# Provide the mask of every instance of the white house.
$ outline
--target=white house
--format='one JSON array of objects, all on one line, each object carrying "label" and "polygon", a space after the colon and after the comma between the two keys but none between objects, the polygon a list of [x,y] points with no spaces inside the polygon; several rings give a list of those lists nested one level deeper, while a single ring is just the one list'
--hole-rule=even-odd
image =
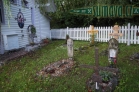
[{"label": "white house", "polygon": [[50,38],[51,38],[50,25],[50,19],[42,15],[37,7],[35,7],[35,1],[33,0],[10,0],[11,2],[11,8],[10,6],[11,13],[11,17],[9,21],[10,22],[8,25],[8,20],[6,15],[7,13],[6,8],[4,6],[4,0],[0,0],[0,12],[1,24],[0,41],[0,54],[2,54],[6,51],[9,50],[16,49],[24,47],[28,44],[30,43],[29,40],[29,33],[27,29],[29,25],[34,25],[36,27],[37,41],[41,41],[41,39]]}]

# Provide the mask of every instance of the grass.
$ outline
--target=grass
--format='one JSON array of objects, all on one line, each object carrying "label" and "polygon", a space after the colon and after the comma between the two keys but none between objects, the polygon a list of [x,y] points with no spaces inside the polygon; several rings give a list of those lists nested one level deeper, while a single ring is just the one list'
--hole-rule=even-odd
[{"label": "grass", "polygon": [[[0,92],[87,92],[86,87],[85,89],[87,79],[93,74],[93,70],[92,69],[82,68],[77,67],[75,68],[70,72],[66,75],[59,77],[51,78],[49,77],[45,78],[36,76],[36,73],[49,63],[55,62],[64,58],[67,58],[67,51],[66,47],[61,46],[66,41],[62,40],[55,40],[57,41],[52,41],[49,45],[45,46],[33,53],[29,54],[29,56],[25,56],[21,58],[16,59],[7,64],[1,68],[0,69]],[[120,52],[118,55],[118,61],[117,66],[120,70],[120,82],[115,91],[116,92],[138,92],[139,90],[139,77],[138,79],[139,71],[139,63],[136,61],[130,61],[128,57],[134,53],[139,51],[139,47],[138,45],[134,45],[126,46],[126,44],[119,44]],[[86,53],[75,52],[74,55],[75,61],[79,64],[84,64],[93,65],[95,64],[94,55],[94,47],[90,47]],[[107,56],[100,56],[99,58],[99,62],[100,66],[107,66],[108,64],[108,60]],[[81,41],[74,41],[74,48],[78,48],[81,46],[86,46],[90,43],[89,42]],[[108,43],[98,43],[99,51],[100,52],[108,47]]]}]

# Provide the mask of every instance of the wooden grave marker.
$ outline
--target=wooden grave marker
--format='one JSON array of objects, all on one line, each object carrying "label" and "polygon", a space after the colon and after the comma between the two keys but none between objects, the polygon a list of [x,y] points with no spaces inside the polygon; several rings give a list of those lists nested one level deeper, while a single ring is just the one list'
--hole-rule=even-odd
[{"label": "wooden grave marker", "polygon": [[119,36],[123,36],[123,34],[121,33],[119,33],[120,28],[119,25],[114,25],[113,30],[114,30],[113,33],[108,34],[111,36],[113,36],[113,39],[114,37],[117,41],[119,37]]},{"label": "wooden grave marker", "polygon": [[94,37],[96,36],[94,35],[98,33],[98,30],[95,30],[93,25],[90,25],[88,32],[91,36],[91,43],[94,44],[94,40],[95,38]]}]

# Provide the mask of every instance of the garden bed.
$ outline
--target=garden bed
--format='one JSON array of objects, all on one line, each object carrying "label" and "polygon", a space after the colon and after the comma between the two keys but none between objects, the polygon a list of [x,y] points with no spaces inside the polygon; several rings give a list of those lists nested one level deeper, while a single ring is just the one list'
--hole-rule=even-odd
[{"label": "garden bed", "polygon": [[87,86],[87,88],[88,92],[95,92],[93,91],[98,90],[98,92],[113,92],[117,85],[118,85],[119,81],[119,70],[116,68],[102,67],[101,68],[99,71],[99,75],[98,75],[95,73],[92,74],[94,75],[90,76],[92,77],[88,79],[86,84]]},{"label": "garden bed", "polygon": [[45,77],[48,77],[49,75],[53,77],[60,76],[69,72],[70,70],[71,72],[71,70],[74,65],[74,61],[69,59],[64,59],[53,63],[46,66],[40,71],[37,73],[37,75]]}]

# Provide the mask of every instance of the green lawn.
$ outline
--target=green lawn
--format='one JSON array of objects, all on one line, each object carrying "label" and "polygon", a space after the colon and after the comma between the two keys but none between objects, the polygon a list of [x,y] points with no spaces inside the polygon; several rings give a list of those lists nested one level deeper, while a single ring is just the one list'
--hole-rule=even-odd
[{"label": "green lawn", "polygon": [[[67,51],[66,47],[61,46],[66,41],[62,40],[56,40],[45,46],[33,53],[28,56],[25,56],[12,61],[1,68],[0,69],[0,92],[87,92],[86,87],[85,89],[86,84],[86,80],[93,74],[93,70],[91,69],[75,67],[69,74],[59,77],[51,78],[49,77],[45,78],[36,76],[36,73],[49,63],[57,61],[67,57]],[[136,52],[139,52],[139,45],[134,45],[126,46],[126,44],[119,44],[120,52],[118,55],[118,61],[117,65],[120,70],[120,82],[118,86],[115,91],[116,92],[139,92],[139,62],[135,61],[130,61],[128,57],[129,56]],[[78,64],[84,64],[93,65],[95,64],[94,57],[94,47],[90,47],[86,53],[82,53],[77,51],[74,54],[75,62]],[[100,66],[107,66],[108,64],[108,60],[107,56],[100,56],[99,58],[99,62]],[[90,43],[89,42],[81,41],[74,41],[74,48],[78,48],[81,46],[86,46]],[[98,43],[99,51],[100,52],[108,47],[108,43]]]}]

